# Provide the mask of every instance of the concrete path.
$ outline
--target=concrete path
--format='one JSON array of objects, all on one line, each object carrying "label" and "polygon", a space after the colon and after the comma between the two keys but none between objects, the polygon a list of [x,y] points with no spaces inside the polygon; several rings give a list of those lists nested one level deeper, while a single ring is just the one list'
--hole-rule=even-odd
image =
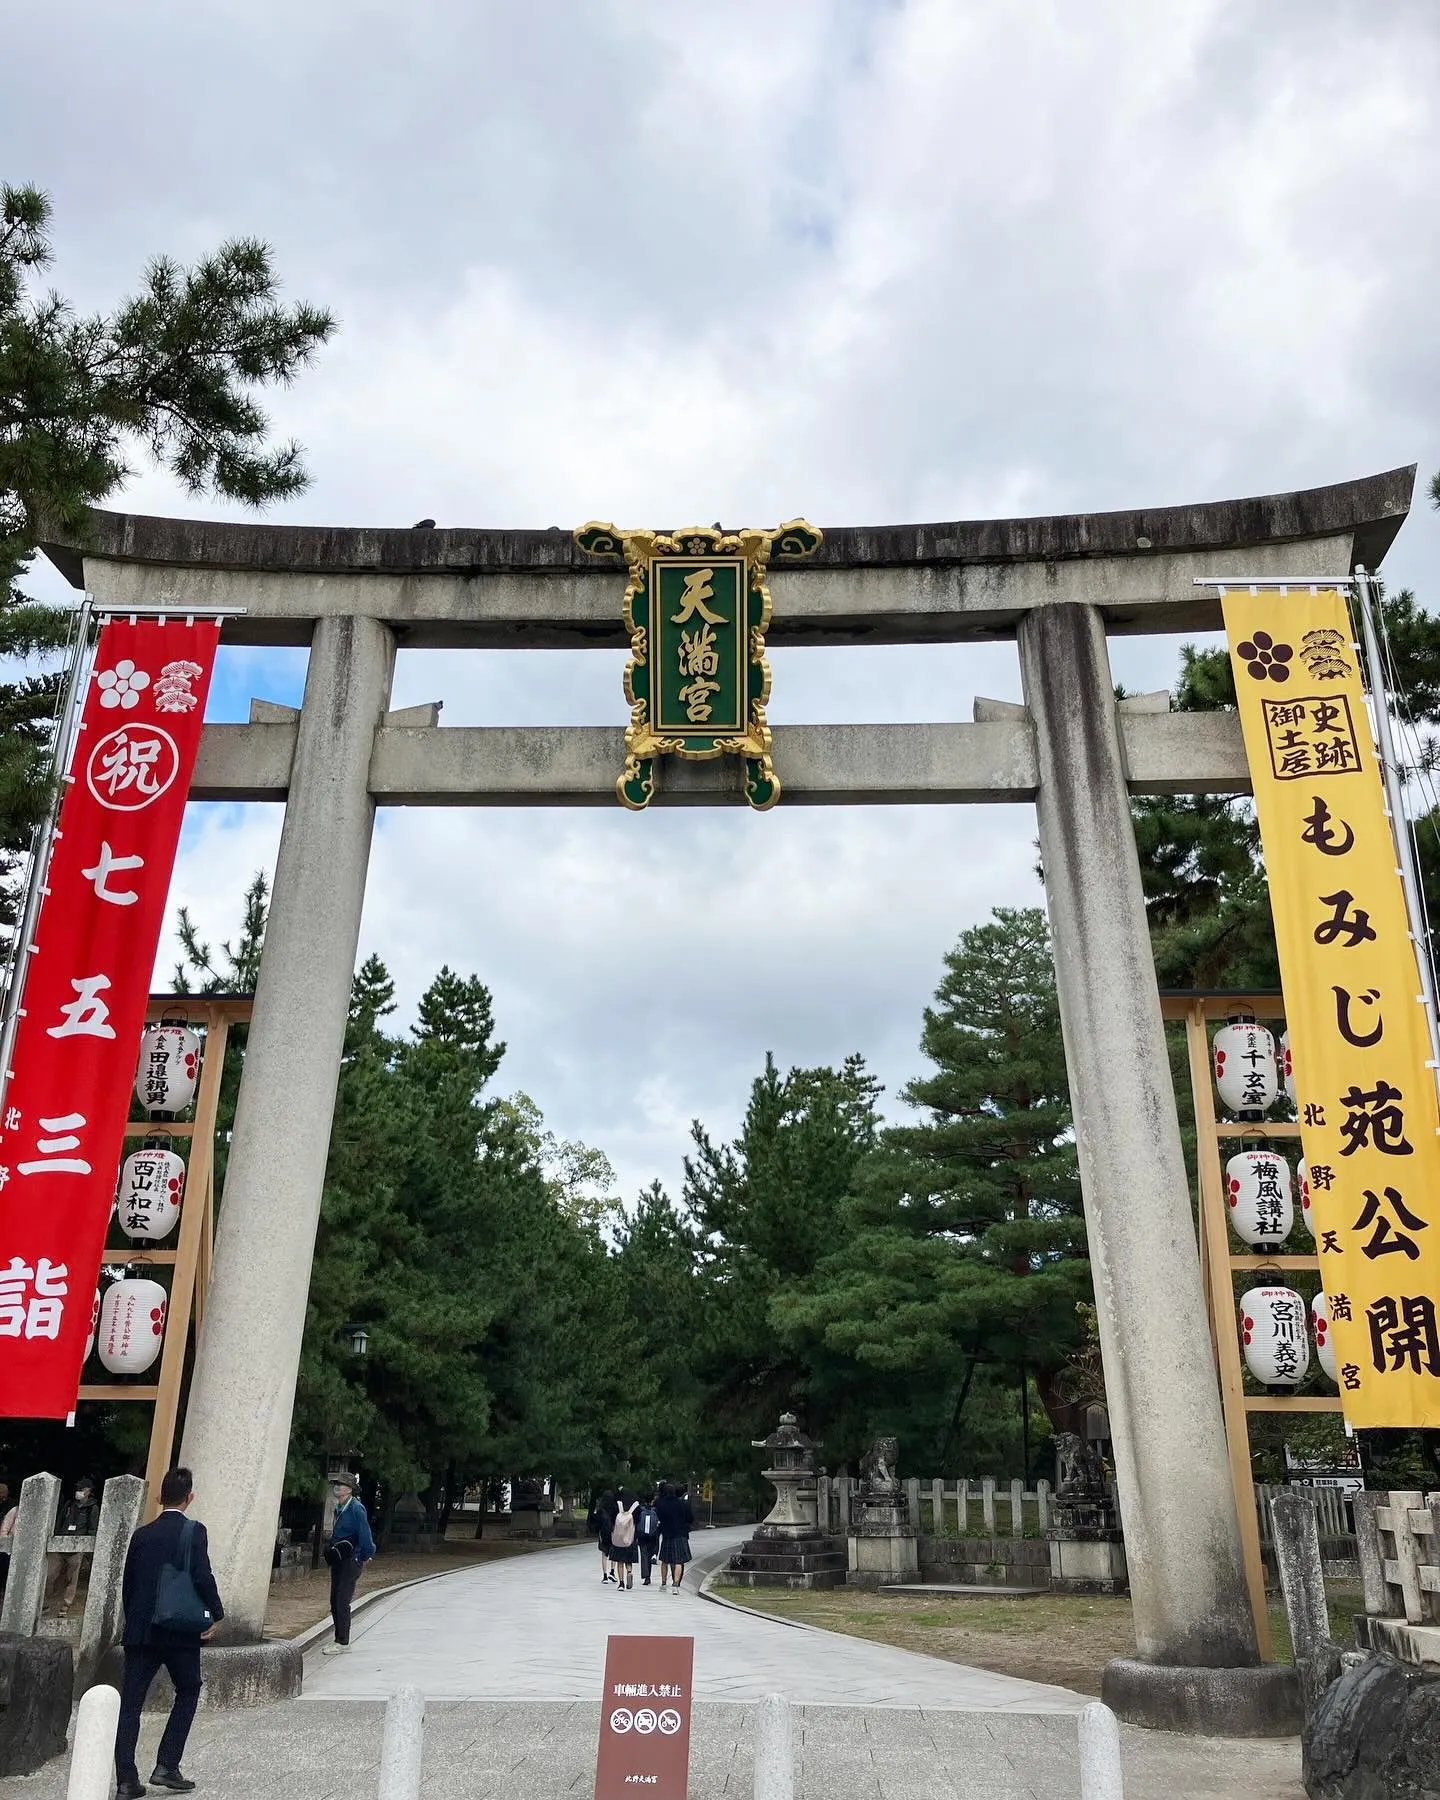
[{"label": "concrete path", "polygon": [[[820,1708],[800,1710],[796,1719],[796,1800],[1081,1800],[1074,1721],[1069,1715]],[[250,1712],[199,1715],[184,1762],[202,1800],[375,1800],[384,1708],[377,1702],[297,1702]],[[422,1800],[592,1800],[598,1726],[596,1704],[431,1703],[427,1708]],[[1190,1739],[1128,1730],[1123,1733],[1125,1800],[1304,1800],[1294,1745]],[[752,1800],[751,1706],[700,1703],[693,1718],[689,1800]],[[0,1781],[2,1800],[65,1800],[66,1761],[57,1758],[35,1777]],[[141,1779],[150,1769],[162,1721],[147,1717],[141,1739]]]},{"label": "concrete path", "polygon": [[[654,1586],[621,1592],[600,1580],[598,1554],[589,1544],[511,1559],[414,1586],[378,1602],[356,1619],[348,1656],[306,1658],[305,1699],[380,1699],[411,1682],[433,1700],[596,1701],[610,1633],[694,1636],[696,1701],[753,1702],[776,1690],[802,1704],[987,1711],[1074,1712],[1086,1699],[1066,1689],[1000,1675],[829,1632],[811,1631],[706,1601],[687,1583],[678,1596]],[[745,1539],[745,1529],[696,1533],[696,1552],[706,1564]]]},{"label": "concrete path", "polygon": [[[605,1639],[613,1631],[694,1635],[696,1642],[690,1800],[752,1800],[754,1701],[769,1691],[786,1692],[796,1704],[796,1800],[1080,1800],[1074,1712],[1083,1696],[708,1603],[688,1589],[675,1598],[655,1587],[619,1594],[599,1581],[597,1556],[588,1544],[448,1575],[380,1599],[358,1617],[349,1656],[307,1655],[304,1697],[257,1711],[199,1714],[183,1765],[208,1800],[369,1800],[375,1797],[385,1697],[409,1681],[428,1694],[422,1800],[588,1800],[592,1796]],[[1122,1729],[1126,1800],[1303,1800],[1297,1743],[1200,1739]],[[0,1800],[63,1800],[68,1767],[61,1757],[31,1778],[0,1780]],[[697,1533],[702,1564],[716,1560],[744,1533]],[[147,1715],[141,1737],[141,1778],[151,1766],[163,1719]]]}]

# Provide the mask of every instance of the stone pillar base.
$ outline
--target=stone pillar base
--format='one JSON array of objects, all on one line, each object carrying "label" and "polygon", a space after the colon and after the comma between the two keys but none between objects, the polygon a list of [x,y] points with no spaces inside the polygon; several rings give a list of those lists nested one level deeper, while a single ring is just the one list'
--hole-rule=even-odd
[{"label": "stone pillar base", "polygon": [[[258,1643],[201,1646],[201,1708],[214,1710],[259,1707],[301,1695],[303,1680],[303,1653],[298,1643],[290,1640],[265,1640]],[[145,1712],[168,1712],[175,1694],[168,1674],[162,1669],[153,1681],[144,1707]],[[99,1666],[97,1681],[120,1688],[123,1680],[123,1651],[117,1647],[106,1654]]]},{"label": "stone pillar base", "polygon": [[48,1759],[64,1752],[70,1716],[73,1673],[71,1644],[59,1639],[26,1637],[7,1632],[0,1636],[0,1683],[5,1697],[0,1705],[0,1776],[17,1776],[33,1774]]},{"label": "stone pillar base", "polygon": [[1290,1665],[1265,1665],[1246,1667],[1186,1667],[1155,1664],[1120,1657],[1106,1664],[1102,1677],[1102,1699],[1125,1722],[1154,1729],[1213,1736],[1238,1737],[1281,1737],[1297,1735],[1303,1724],[1303,1705],[1298,1671]]},{"label": "stone pillar base", "polygon": [[847,1585],[875,1588],[897,1582],[919,1581],[918,1541],[913,1533],[899,1533],[886,1536],[862,1534],[849,1537]]},{"label": "stone pillar base", "polygon": [[1053,1591],[1083,1593],[1125,1593],[1129,1590],[1128,1572],[1123,1542],[1116,1539],[1066,1539],[1051,1537],[1049,1542],[1050,1584]]},{"label": "stone pillar base", "polygon": [[512,1509],[510,1531],[512,1537],[540,1539],[553,1537],[555,1533],[555,1517],[552,1509],[521,1508]]}]

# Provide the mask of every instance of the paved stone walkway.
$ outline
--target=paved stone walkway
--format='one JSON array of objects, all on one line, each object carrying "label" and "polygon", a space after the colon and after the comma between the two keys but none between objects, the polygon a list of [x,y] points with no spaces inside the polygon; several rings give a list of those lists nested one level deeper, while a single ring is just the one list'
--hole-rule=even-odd
[{"label": "paved stone walkway", "polygon": [[[752,1702],[776,1690],[805,1704],[1008,1711],[1076,1711],[1085,1699],[1068,1690],[956,1665],[865,1640],[801,1628],[702,1600],[689,1578],[679,1595],[638,1586],[624,1593],[600,1581],[598,1554],[587,1544],[492,1564],[414,1586],[377,1602],[356,1619],[348,1656],[306,1658],[306,1698],[383,1699],[401,1685],[413,1682],[429,1699],[497,1701],[594,1701],[603,1675],[607,1637],[612,1633],[694,1635],[696,1701]],[[696,1552],[706,1564],[746,1538],[745,1530],[696,1534]]]},{"label": "paved stone walkway", "polygon": [[[622,1596],[600,1582],[594,1549],[579,1546],[442,1577],[379,1600],[356,1619],[355,1647],[347,1657],[308,1656],[304,1698],[253,1712],[200,1713],[184,1763],[206,1800],[373,1800],[386,1696],[411,1681],[428,1694],[423,1800],[590,1800],[605,1637],[616,1630],[694,1635],[696,1684],[690,1800],[751,1800],[753,1701],[768,1691],[786,1691],[796,1705],[797,1800],[1079,1800],[1074,1714],[1085,1697],[715,1605],[684,1589],[679,1597],[638,1588]],[[1127,1800],[1302,1800],[1296,1743],[1205,1740],[1127,1729],[1123,1732]],[[62,1800],[68,1770],[58,1758],[33,1778],[0,1780],[0,1800]],[[699,1533],[695,1546],[707,1562],[743,1534]],[[163,1721],[152,1715],[141,1733],[141,1776],[150,1766]]]}]

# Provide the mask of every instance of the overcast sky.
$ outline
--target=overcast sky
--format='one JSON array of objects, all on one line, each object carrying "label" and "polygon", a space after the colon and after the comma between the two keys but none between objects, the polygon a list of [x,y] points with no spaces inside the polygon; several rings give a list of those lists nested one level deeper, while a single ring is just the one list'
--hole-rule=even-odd
[{"label": "overcast sky", "polygon": [[[1440,16],[1432,0],[1069,0],[511,0],[206,0],[49,0],[10,15],[0,177],[42,183],[56,201],[56,283],[84,306],[113,305],[152,253],[194,258],[231,234],[270,241],[289,292],[333,307],[339,338],[273,411],[307,447],[314,488],[272,516],[294,522],[522,526],[807,518],[825,526],[1166,505],[1316,485],[1419,461],[1423,490],[1386,573],[1440,605],[1440,523],[1422,493],[1440,458],[1435,297],[1440,288]],[[395,972],[404,1016],[442,961],[488,981],[509,1051],[499,1082],[531,1093],[556,1131],[606,1148],[629,1195],[654,1176],[676,1187],[691,1117],[730,1131],[767,1049],[786,1065],[865,1053],[891,1092],[919,1069],[919,1019],[949,945],[997,904],[1035,904],[1032,808],[807,810],[771,813],[390,812],[380,817],[361,942]],[[774,721],[967,719],[975,693],[1019,698],[1014,647],[775,654]],[[621,655],[401,653],[395,704],[441,698],[447,723],[622,723]],[[173,892],[217,938],[233,928],[244,880],[276,854],[278,809],[192,807]],[[250,695],[298,699],[303,654],[227,652],[210,716],[243,718]],[[1130,638],[1113,645],[1116,678],[1135,688],[1168,685],[1178,644]],[[220,513],[144,473],[113,503],[134,511]]]}]

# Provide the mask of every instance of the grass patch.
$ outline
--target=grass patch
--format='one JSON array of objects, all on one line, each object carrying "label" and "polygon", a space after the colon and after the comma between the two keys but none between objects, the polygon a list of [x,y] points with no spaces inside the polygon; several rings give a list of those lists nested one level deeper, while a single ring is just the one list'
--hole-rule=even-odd
[{"label": "grass patch", "polygon": [[[1055,1594],[1018,1600],[978,1595],[943,1599],[922,1595],[885,1595],[861,1610],[847,1590],[723,1589],[726,1599],[761,1613],[894,1645],[958,1663],[1098,1695],[1103,1665],[1112,1658],[1135,1653],[1130,1600],[1125,1596]],[[1333,1635],[1348,1639],[1348,1614],[1358,1608],[1358,1590],[1332,1583],[1329,1596]],[[1283,1606],[1277,1598],[1269,1609],[1275,1662],[1293,1660]]]}]

